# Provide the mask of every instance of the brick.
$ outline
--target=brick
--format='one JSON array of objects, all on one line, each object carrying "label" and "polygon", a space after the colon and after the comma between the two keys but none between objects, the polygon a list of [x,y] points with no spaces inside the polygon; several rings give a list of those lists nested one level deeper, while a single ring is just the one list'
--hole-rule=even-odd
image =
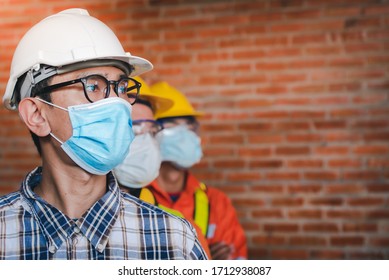
[{"label": "brick", "polygon": [[325,114],[326,113],[322,112],[316,110],[314,111],[294,111],[290,113],[290,117],[293,118],[307,118],[311,119],[312,118],[324,118]]},{"label": "brick", "polygon": [[375,171],[355,171],[351,172],[351,171],[349,172],[344,172],[343,177],[347,180],[372,180],[376,179],[380,177],[379,173]]},{"label": "brick", "polygon": [[[270,79],[271,82],[276,83],[288,83],[301,82],[306,80],[306,75],[304,74],[274,74]],[[271,56],[276,55],[280,55],[278,54],[270,54]]]},{"label": "brick", "polygon": [[254,40],[255,45],[260,46],[269,46],[273,47],[274,46],[283,46],[287,45],[288,41],[288,40],[287,36],[282,36],[279,34],[275,35],[277,36],[271,36],[273,35],[268,36],[268,34],[263,34],[262,36],[255,38],[255,42]]},{"label": "brick", "polygon": [[288,213],[288,217],[294,219],[321,219],[323,215],[322,216],[322,211],[318,209],[301,209],[297,210],[289,210]]},{"label": "brick", "polygon": [[272,105],[272,101],[264,99],[249,99],[247,100],[243,100],[236,103],[236,107],[237,106],[242,109],[246,109],[262,107],[267,107],[271,105]]},{"label": "brick", "polygon": [[305,97],[291,98],[286,98],[282,97],[284,98],[277,98],[274,103],[276,106],[287,105],[291,105],[298,106],[310,104],[312,103],[310,99]]},{"label": "brick", "polygon": [[232,181],[235,182],[248,181],[259,180],[261,177],[259,173],[253,172],[239,172],[241,173],[233,174],[229,174],[227,177],[227,179]]},{"label": "brick", "polygon": [[204,155],[208,157],[218,157],[229,156],[233,156],[234,154],[234,149],[230,148],[215,147],[209,148],[211,147],[204,147],[203,150]]},{"label": "brick", "polygon": [[297,224],[286,223],[282,223],[272,224],[265,223],[263,226],[264,230],[267,232],[282,232],[284,233],[297,232],[299,227]]},{"label": "brick", "polygon": [[294,249],[282,250],[278,249],[276,250],[272,250],[271,253],[271,259],[278,259],[293,260],[291,259],[300,260],[304,260],[309,258],[308,252],[304,250],[292,250]]},{"label": "brick", "polygon": [[282,185],[276,185],[272,184],[266,185],[262,184],[260,185],[256,185],[251,187],[251,191],[255,192],[266,193],[283,193],[284,188],[283,187]]},{"label": "brick", "polygon": [[200,37],[201,38],[209,38],[220,37],[229,36],[231,33],[231,31],[229,27],[209,27],[209,25],[206,29],[202,30],[198,30],[196,35]]},{"label": "brick", "polygon": [[275,24],[271,26],[270,31],[270,32],[278,33],[291,32],[289,33],[298,32],[304,30],[304,25],[300,23],[291,23],[287,24]]},{"label": "brick", "polygon": [[324,189],[326,193],[333,194],[358,194],[364,193],[365,189],[364,187],[357,184],[334,184],[330,185],[327,185]]},{"label": "brick", "polygon": [[248,47],[246,46],[251,45],[255,44],[255,43],[252,38],[237,38],[225,37],[221,39],[219,43],[220,47],[224,49],[229,48],[233,49],[237,48]]},{"label": "brick", "polygon": [[323,161],[319,159],[317,160],[288,160],[286,164],[288,168],[322,168],[323,166]]},{"label": "brick", "polygon": [[282,142],[283,138],[281,135],[267,135],[263,134],[265,135],[259,135],[249,136],[248,139],[249,143],[257,144],[262,143],[278,143]]},{"label": "brick", "polygon": [[352,260],[352,259],[359,260],[366,260],[364,259],[371,260],[382,260],[387,259],[387,258],[384,253],[379,251],[377,252],[367,252],[361,251],[359,252],[352,252],[350,253],[348,258]]},{"label": "brick", "polygon": [[298,86],[293,86],[291,89],[291,91],[297,94],[310,94],[315,93],[315,94],[319,93],[323,93],[327,91],[327,87],[324,85],[296,85]]},{"label": "brick", "polygon": [[240,131],[251,132],[257,132],[266,131],[272,129],[272,124],[271,124],[267,122],[257,122],[253,123],[244,123],[238,124],[238,128]]},{"label": "brick", "polygon": [[312,171],[308,172],[304,172],[304,178],[308,179],[309,180],[335,180],[339,178],[339,176],[338,172],[324,171]]},{"label": "brick", "polygon": [[249,64],[233,64],[231,65],[222,65],[218,67],[218,70],[221,72],[230,72],[234,74],[239,73],[245,73],[250,71],[251,69],[251,65]]},{"label": "brick", "polygon": [[213,165],[217,168],[243,168],[245,165],[245,161],[236,159],[230,160],[222,159],[224,160],[220,160],[214,161]]},{"label": "brick", "polygon": [[278,86],[274,85],[276,86],[266,86],[264,87],[260,86],[256,88],[256,93],[261,94],[270,94],[268,95],[277,94],[282,94],[287,92],[287,88],[284,86]]},{"label": "brick", "polygon": [[278,218],[282,218],[283,216],[283,214],[281,210],[279,209],[260,209],[262,210],[252,211],[252,216],[255,218],[267,219]]},{"label": "brick", "polygon": [[232,136],[234,135],[229,135],[227,136],[211,136],[209,139],[209,144],[243,144],[244,139],[243,138],[242,136],[238,135]]},{"label": "brick", "polygon": [[302,206],[304,203],[304,199],[302,198],[297,198],[290,197],[285,198],[273,198],[270,204],[276,207],[282,206],[289,207],[293,207]]},{"label": "brick", "polygon": [[282,160],[256,160],[250,162],[249,165],[250,168],[278,168],[282,167],[283,163]]},{"label": "brick", "polygon": [[256,199],[252,199],[236,198],[237,199],[232,199],[232,202],[235,207],[248,207],[263,206],[264,204],[264,202],[260,200]]},{"label": "brick", "polygon": [[310,246],[308,247],[317,246],[326,246],[327,244],[326,238],[322,237],[312,236],[298,236],[296,237],[290,237],[289,242],[290,245],[295,246]]},{"label": "brick", "polygon": [[377,183],[373,184],[371,184],[367,185],[367,190],[370,192],[375,193],[379,193],[384,192],[382,193],[389,192],[389,182],[388,184],[382,183],[383,184]]},{"label": "brick", "polygon": [[356,146],[353,151],[355,154],[360,155],[369,155],[374,154],[381,155],[389,152],[389,147],[386,145],[366,145],[364,146]]},{"label": "brick", "polygon": [[253,244],[257,245],[266,246],[271,246],[284,245],[288,242],[286,242],[286,238],[282,236],[253,236],[252,239]]},{"label": "brick", "polygon": [[339,228],[337,224],[333,223],[328,223],[322,222],[324,223],[308,223],[303,225],[302,227],[303,231],[308,232],[320,232],[318,233],[325,232],[338,232],[339,230]]},{"label": "brick", "polygon": [[365,241],[364,237],[360,236],[349,236],[351,237],[345,236],[341,236],[343,237],[331,237],[330,240],[330,244],[334,246],[343,246],[341,247],[350,246],[362,246],[365,242]]},{"label": "brick", "polygon": [[310,151],[308,147],[295,147],[289,146],[291,147],[284,146],[286,147],[277,147],[275,151],[276,155],[286,156],[295,155],[306,155],[310,153]]},{"label": "brick", "polygon": [[280,130],[284,131],[287,130],[307,130],[311,127],[310,126],[309,122],[306,121],[302,122],[295,121],[292,121],[288,122],[275,122],[274,124],[274,128]]},{"label": "brick", "polygon": [[322,135],[318,134],[302,133],[300,134],[288,134],[286,137],[287,141],[291,143],[294,142],[299,143],[301,142],[306,143],[317,142],[322,141]]},{"label": "brick", "polygon": [[378,226],[377,224],[367,223],[345,223],[347,224],[343,224],[342,229],[345,232],[377,232],[378,230]]},{"label": "brick", "polygon": [[[377,132],[375,133],[369,133],[364,135],[364,137],[363,137],[366,142],[381,141],[385,142],[388,138],[389,140],[389,132]],[[382,130],[382,127],[381,128]]]},{"label": "brick", "polygon": [[294,185],[288,186],[288,192],[289,192],[293,194],[297,193],[300,194],[300,193],[304,194],[317,193],[321,191],[322,189],[323,188],[319,185],[316,185],[312,184],[314,185]]},{"label": "brick", "polygon": [[333,197],[323,197],[321,198],[313,198],[308,200],[308,203],[312,205],[323,206],[340,206],[344,204],[344,200],[343,198]]},{"label": "brick", "polygon": [[247,119],[249,115],[250,114],[242,112],[234,113],[230,113],[223,112],[219,113],[215,113],[213,116],[213,118],[220,121],[220,120],[227,121],[233,120],[233,121],[241,119]]},{"label": "brick", "polygon": [[320,130],[323,129],[345,129],[346,127],[346,122],[344,121],[316,121],[318,122],[314,122],[314,124],[315,128]]},{"label": "brick", "polygon": [[358,210],[328,210],[326,213],[326,214],[329,219],[359,219],[363,218],[365,214],[362,211]]},{"label": "brick", "polygon": [[255,157],[253,158],[261,157],[270,156],[271,152],[271,149],[267,147],[263,148],[259,148],[255,147],[256,148],[239,148],[238,153],[240,157],[249,157],[247,158]]},{"label": "brick", "polygon": [[281,62],[260,62],[255,65],[255,66],[257,70],[262,71],[278,71],[282,70],[287,69],[287,65],[285,63]]},{"label": "brick", "polygon": [[264,259],[269,259],[269,254],[268,249],[264,249],[262,245],[261,248],[248,248],[248,255],[249,259],[255,260]]},{"label": "brick", "polygon": [[340,260],[345,258],[345,253],[344,251],[328,250],[313,250],[311,253],[311,259],[332,260]]},{"label": "brick", "polygon": [[257,231],[261,228],[260,227],[258,223],[253,223],[241,222],[242,227],[247,231]]},{"label": "brick", "polygon": [[334,159],[328,161],[328,165],[329,167],[338,168],[358,168],[362,167],[362,161],[357,159]]},{"label": "brick", "polygon": [[265,176],[267,179],[272,180],[299,180],[301,176],[299,173],[295,172],[267,172]]},{"label": "brick", "polygon": [[262,50],[255,50],[251,51],[237,51],[232,54],[232,58],[235,59],[248,59],[253,60],[251,59],[255,58],[259,59],[257,58],[265,57],[265,52]]},{"label": "brick", "polygon": [[349,152],[349,147],[345,146],[325,146],[323,147],[317,147],[314,151],[315,154],[322,155],[347,155]]},{"label": "brick", "polygon": [[300,44],[304,45],[313,44],[324,44],[327,40],[326,36],[322,34],[297,34],[293,36],[292,37],[292,44]]},{"label": "brick", "polygon": [[176,54],[172,55],[166,55],[162,58],[162,62],[167,63],[188,63],[192,61],[192,57],[191,55],[187,55],[181,54],[182,55]]},{"label": "brick", "polygon": [[389,219],[389,210],[383,209],[381,210],[377,210],[367,211],[366,213],[366,217],[369,219],[385,219],[385,220]]},{"label": "brick", "polygon": [[385,202],[384,198],[364,197],[362,198],[353,198],[347,199],[347,203],[352,206],[358,206],[362,207],[367,206],[383,206],[384,202]]},{"label": "brick", "polygon": [[371,238],[369,244],[375,247],[384,248],[389,248],[389,237],[377,237],[375,238]]},{"label": "brick", "polygon": [[338,131],[340,132],[331,132],[325,133],[323,137],[324,139],[324,141],[331,142],[355,142],[361,139],[360,135],[353,133],[344,132]]},{"label": "brick", "polygon": [[388,13],[389,11],[389,6],[387,4],[383,3],[382,4],[369,6],[365,8],[365,11],[366,15],[380,15],[380,14],[384,15]]}]

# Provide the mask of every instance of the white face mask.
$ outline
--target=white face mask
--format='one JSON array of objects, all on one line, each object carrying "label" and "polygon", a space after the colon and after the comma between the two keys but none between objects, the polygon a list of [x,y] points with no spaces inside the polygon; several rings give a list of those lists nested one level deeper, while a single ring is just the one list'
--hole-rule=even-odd
[{"label": "white face mask", "polygon": [[143,133],[145,134],[136,135],[135,138],[131,144],[129,153],[122,163],[117,166],[113,171],[119,183],[124,187],[137,188],[141,188],[148,185],[150,183],[159,175],[159,170],[161,163],[161,158],[158,144],[153,136],[149,133]]}]

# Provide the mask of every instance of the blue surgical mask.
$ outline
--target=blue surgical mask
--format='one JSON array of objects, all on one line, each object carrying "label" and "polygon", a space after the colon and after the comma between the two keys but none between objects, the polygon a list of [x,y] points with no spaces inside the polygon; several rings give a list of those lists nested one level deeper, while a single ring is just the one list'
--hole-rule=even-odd
[{"label": "blue surgical mask", "polygon": [[50,133],[52,137],[62,144],[61,147],[70,158],[79,166],[90,173],[98,175],[104,175],[122,162],[129,152],[130,145],[134,138],[132,127],[131,113],[132,109],[130,104],[124,100],[116,97],[112,97],[92,103],[70,106],[67,109],[38,98],[42,102],[63,110],[68,111],[73,130],[72,136],[64,142],[57,138],[54,134]]},{"label": "blue surgical mask", "polygon": [[202,156],[201,141],[197,134],[186,127],[186,126],[180,125],[178,126],[164,129],[156,135],[156,138],[159,143],[162,161],[168,161],[179,167],[184,169],[189,168],[200,161]]}]

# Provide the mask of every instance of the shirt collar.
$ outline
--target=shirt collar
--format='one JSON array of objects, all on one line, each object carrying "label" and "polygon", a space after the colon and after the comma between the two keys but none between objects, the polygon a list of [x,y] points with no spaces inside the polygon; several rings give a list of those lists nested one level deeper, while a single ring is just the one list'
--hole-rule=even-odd
[{"label": "shirt collar", "polygon": [[49,204],[39,196],[32,191],[40,183],[42,176],[42,168],[38,167],[27,175],[22,184],[21,192],[30,206],[32,213],[39,222],[49,242],[49,248],[55,247],[55,251],[59,248],[64,241],[77,231],[80,231],[91,243],[95,247],[97,251],[102,252],[107,245],[110,233],[119,213],[120,203],[120,190],[116,181],[111,172],[107,174],[107,192],[89,209],[83,214],[81,218],[77,220],[73,220],[68,217],[59,210]]}]

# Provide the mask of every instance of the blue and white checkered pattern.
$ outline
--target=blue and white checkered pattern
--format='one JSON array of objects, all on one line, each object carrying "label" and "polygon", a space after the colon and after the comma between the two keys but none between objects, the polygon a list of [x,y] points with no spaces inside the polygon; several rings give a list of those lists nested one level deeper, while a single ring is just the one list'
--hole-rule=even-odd
[{"label": "blue and white checkered pattern", "polygon": [[80,219],[74,220],[69,218],[60,211],[46,202],[32,191],[41,179],[41,167],[29,173],[23,182],[20,190],[0,198],[0,260],[11,259],[72,259],[102,259],[106,260],[127,259],[207,259],[206,255],[199,242],[192,226],[186,221],[169,214],[160,209],[121,192],[112,173],[108,174],[108,192],[88,210]]}]

